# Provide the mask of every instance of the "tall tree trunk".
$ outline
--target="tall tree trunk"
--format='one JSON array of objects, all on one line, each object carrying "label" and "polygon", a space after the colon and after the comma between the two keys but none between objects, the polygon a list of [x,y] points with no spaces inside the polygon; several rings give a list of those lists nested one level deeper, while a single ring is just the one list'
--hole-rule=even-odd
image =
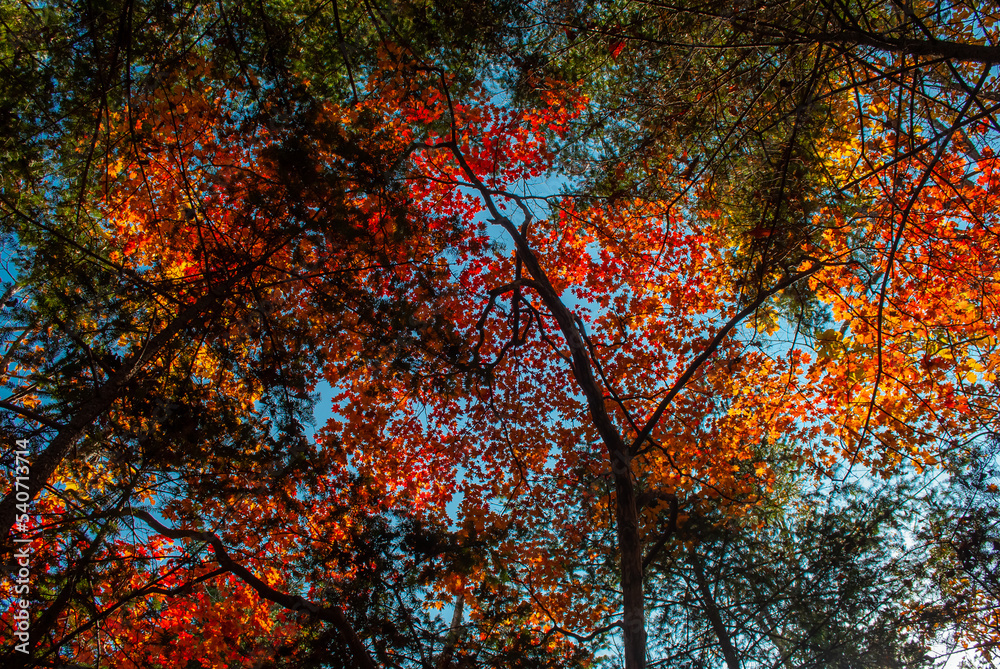
[{"label": "tall tree trunk", "polygon": [[[555,289],[531,248],[525,236],[496,205],[491,192],[475,174],[454,142],[440,145],[451,149],[466,175],[479,191],[495,222],[505,229],[515,244],[518,256],[533,280],[521,282],[535,290],[556,321],[569,347],[573,374],[586,399],[591,419],[606,448],[616,489],[616,521],[623,595],[623,639],[626,669],[645,669],[645,629],[642,554],[638,526],[638,515],[629,448],[605,407],[605,394],[594,373],[584,333],[571,312]],[[524,230],[528,229],[531,219],[530,211],[522,206],[525,217]]]},{"label": "tall tree trunk", "polygon": [[570,349],[574,376],[586,398],[591,419],[606,447],[616,491],[616,520],[623,598],[623,639],[626,669],[645,669],[645,631],[642,552],[638,523],[638,513],[629,448],[606,410],[604,393],[594,374],[584,337],[572,314],[558,295],[524,238],[507,218],[499,221],[513,237],[521,260],[535,280],[533,285],[558,323]]},{"label": "tall tree trunk", "polygon": [[689,556],[691,564],[694,570],[700,596],[710,622],[720,644],[726,664],[728,669],[740,669],[740,664],[736,652],[729,635],[725,627],[704,573],[700,559],[693,545],[689,550]]},{"label": "tall tree trunk", "polygon": [[445,641],[444,646],[437,662],[437,669],[450,669],[455,648],[461,635],[461,626],[463,617],[464,605],[464,594],[460,592],[455,596],[454,609],[450,629]]},{"label": "tall tree trunk", "polygon": [[626,669],[645,669],[646,634],[645,630],[642,549],[638,526],[638,508],[626,451],[611,455],[616,492],[616,515],[623,597],[623,635]]}]

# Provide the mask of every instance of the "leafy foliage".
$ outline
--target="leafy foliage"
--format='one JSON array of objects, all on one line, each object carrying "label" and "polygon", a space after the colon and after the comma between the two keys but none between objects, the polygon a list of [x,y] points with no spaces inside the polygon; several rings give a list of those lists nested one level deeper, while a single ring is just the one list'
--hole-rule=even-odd
[{"label": "leafy foliage", "polygon": [[[2,430],[29,451],[27,482],[8,477],[0,510],[7,556],[31,538],[29,654],[8,643],[4,660],[22,665],[471,667],[660,666],[931,666],[936,643],[974,650],[965,661],[991,663],[997,641],[995,467],[998,267],[990,248],[997,234],[996,15],[978,5],[769,3],[726,9],[700,3],[198,3],[3,4],[0,115],[5,130],[0,218],[12,271],[4,289]],[[3,624],[14,641],[21,601],[7,598]],[[16,473],[24,458],[11,449],[3,460]]]}]

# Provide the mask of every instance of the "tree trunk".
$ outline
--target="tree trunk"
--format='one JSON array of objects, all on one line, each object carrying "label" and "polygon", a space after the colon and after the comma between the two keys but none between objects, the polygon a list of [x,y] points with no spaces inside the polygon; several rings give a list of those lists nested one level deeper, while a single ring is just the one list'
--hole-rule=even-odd
[{"label": "tree trunk", "polygon": [[646,641],[644,609],[642,550],[638,527],[638,512],[627,452],[612,455],[612,463],[616,492],[616,515],[623,597],[623,635],[626,669],[644,669]]},{"label": "tree trunk", "polygon": [[[450,143],[444,146],[450,148],[466,175],[480,192],[495,222],[505,229],[515,243],[518,257],[534,280],[530,285],[538,294],[556,321],[569,347],[573,374],[586,398],[590,417],[606,448],[616,489],[616,518],[623,596],[623,639],[626,669],[645,669],[645,632],[642,553],[638,527],[638,513],[632,476],[630,451],[606,409],[604,392],[594,373],[584,333],[555,289],[524,236],[496,205],[490,191],[476,175],[457,146]],[[526,231],[531,213],[524,209]]]},{"label": "tree trunk", "polygon": [[737,654],[726,629],[703,571],[700,560],[693,545],[689,550],[689,557],[694,570],[701,600],[705,608],[707,615],[720,644],[726,664],[728,669],[741,669]]}]

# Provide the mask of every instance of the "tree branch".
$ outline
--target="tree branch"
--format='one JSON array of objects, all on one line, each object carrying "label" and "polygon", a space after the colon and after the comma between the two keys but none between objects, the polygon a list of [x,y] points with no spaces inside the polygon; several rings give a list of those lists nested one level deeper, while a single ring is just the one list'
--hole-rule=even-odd
[{"label": "tree branch", "polygon": [[162,524],[146,511],[132,510],[132,516],[141,520],[161,535],[174,539],[197,539],[210,545],[220,566],[249,585],[263,598],[278,604],[292,611],[303,611],[320,620],[333,624],[352,651],[359,666],[363,669],[376,669],[376,664],[339,606],[321,606],[299,596],[281,592],[272,588],[245,567],[232,559],[221,540],[213,533],[203,531],[172,529]]}]

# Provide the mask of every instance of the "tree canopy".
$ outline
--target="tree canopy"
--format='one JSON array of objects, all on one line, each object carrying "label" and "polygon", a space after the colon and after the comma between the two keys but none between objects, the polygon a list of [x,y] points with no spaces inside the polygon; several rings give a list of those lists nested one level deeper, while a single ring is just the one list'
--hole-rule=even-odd
[{"label": "tree canopy", "polygon": [[567,2],[111,0],[80,2],[0,0],[0,183],[2,494],[4,667],[622,667],[931,667],[945,661],[992,667],[1000,644],[998,469],[1000,449],[1000,211],[1000,87],[1000,7],[980,2]]}]

